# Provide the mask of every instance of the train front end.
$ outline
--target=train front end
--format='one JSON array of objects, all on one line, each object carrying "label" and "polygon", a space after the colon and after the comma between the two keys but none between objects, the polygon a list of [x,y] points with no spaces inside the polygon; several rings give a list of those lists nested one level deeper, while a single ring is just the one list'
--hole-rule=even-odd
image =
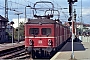
[{"label": "train front end", "polygon": [[34,54],[35,55],[46,55],[52,51],[53,51],[54,46],[55,48],[54,39],[55,41],[54,32],[54,24],[53,20],[47,19],[42,19],[44,20],[40,19],[38,20],[31,20],[25,24],[25,47],[27,51]]}]

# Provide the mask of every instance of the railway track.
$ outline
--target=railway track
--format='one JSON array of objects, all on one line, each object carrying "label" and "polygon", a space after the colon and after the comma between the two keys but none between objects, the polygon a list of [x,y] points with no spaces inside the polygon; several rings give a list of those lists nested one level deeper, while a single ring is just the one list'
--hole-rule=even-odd
[{"label": "railway track", "polygon": [[[1,51],[0,52],[0,59],[10,59],[15,60],[24,59],[28,60],[29,59],[33,60],[30,54],[29,56],[28,54],[25,50],[25,46],[23,45],[18,47],[17,47],[5,50]],[[42,59],[40,60],[44,59],[47,59],[47,57],[42,57],[44,58],[40,57],[41,58],[33,58],[38,60]],[[49,59],[52,57],[48,58]],[[62,47],[63,47],[63,46],[62,45]],[[60,49],[61,49],[61,48],[60,47]]]},{"label": "railway track", "polygon": [[24,45],[22,46],[21,46],[14,48],[6,50],[0,51],[0,59],[29,59],[30,57],[25,51]]},{"label": "railway track", "polygon": [[[24,44],[23,46],[21,46],[14,48],[6,50],[0,51],[0,59],[10,59],[15,60],[24,59],[29,60],[27,59],[33,60],[33,58],[32,59],[31,55],[28,54],[25,50]],[[47,59],[45,58],[47,57],[43,58],[39,57],[41,58],[34,58],[35,59],[39,59],[37,60],[43,59]]]}]

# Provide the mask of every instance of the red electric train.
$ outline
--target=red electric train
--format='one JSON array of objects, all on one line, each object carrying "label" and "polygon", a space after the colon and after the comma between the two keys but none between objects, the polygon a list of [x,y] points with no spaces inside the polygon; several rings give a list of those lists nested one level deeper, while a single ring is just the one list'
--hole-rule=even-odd
[{"label": "red electric train", "polygon": [[53,16],[53,14],[49,15],[41,16],[35,15],[33,16],[38,18],[33,19],[29,19],[27,23],[25,23],[25,46],[26,50],[32,54],[32,57],[45,56],[52,55],[55,51],[59,50],[57,49],[60,48],[61,45],[66,42],[67,38],[68,39],[70,35],[70,28],[66,26],[62,25],[61,21],[58,19],[51,19]]}]

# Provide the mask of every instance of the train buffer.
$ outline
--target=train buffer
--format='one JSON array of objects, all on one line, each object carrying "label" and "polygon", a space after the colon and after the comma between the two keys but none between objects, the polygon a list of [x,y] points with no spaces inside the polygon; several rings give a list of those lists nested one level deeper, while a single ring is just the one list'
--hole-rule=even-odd
[{"label": "train buffer", "polygon": [[[74,42],[74,54],[75,60],[90,60],[90,42]],[[55,54],[50,60],[71,60],[72,48],[71,49],[72,45],[71,47],[72,43],[71,45],[72,42],[68,42],[63,46],[65,47],[61,47],[63,48]]]},{"label": "train buffer", "polygon": [[24,41],[19,42],[21,43],[12,43],[14,44],[10,43],[0,44],[0,51],[1,51],[13,48],[24,45]]}]

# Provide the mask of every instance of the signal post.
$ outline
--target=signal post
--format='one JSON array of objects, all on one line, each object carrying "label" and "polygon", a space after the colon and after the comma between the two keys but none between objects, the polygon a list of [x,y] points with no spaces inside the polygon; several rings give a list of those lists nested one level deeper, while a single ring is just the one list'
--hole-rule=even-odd
[{"label": "signal post", "polygon": [[[76,1],[77,3],[77,0],[68,0],[69,4],[69,14],[70,16],[68,20],[71,27],[72,24],[72,50],[71,59],[74,59],[75,58],[74,55],[73,42],[73,41],[75,37],[75,24],[74,26],[75,22],[73,11],[73,5]],[[70,23],[70,21],[71,21],[71,22]]]}]

